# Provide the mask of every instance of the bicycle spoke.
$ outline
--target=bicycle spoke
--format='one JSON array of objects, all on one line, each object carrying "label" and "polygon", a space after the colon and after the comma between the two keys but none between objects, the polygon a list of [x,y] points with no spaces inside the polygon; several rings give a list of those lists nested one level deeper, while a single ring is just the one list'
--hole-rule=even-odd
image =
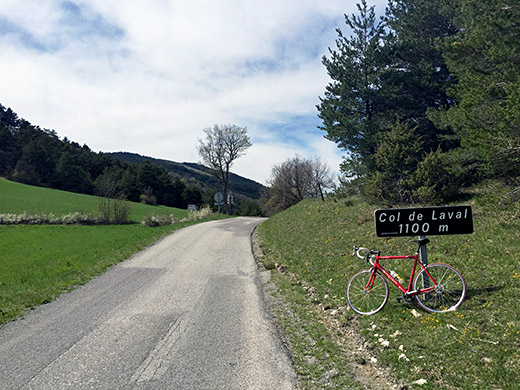
[{"label": "bicycle spoke", "polygon": [[388,285],[381,275],[375,274],[369,290],[367,290],[367,286],[372,278],[372,270],[365,270],[357,273],[351,278],[347,286],[347,301],[352,309],[359,314],[368,315],[373,314],[382,309],[386,303],[388,298]]},{"label": "bicycle spoke", "polygon": [[[444,284],[446,280],[445,277],[452,274],[449,271],[451,270],[447,269],[442,273],[442,276],[440,276],[434,277],[438,284]],[[450,278],[450,276],[447,277]],[[439,271],[441,271],[440,269]]]},{"label": "bicycle spoke", "polygon": [[[465,297],[466,289],[464,280],[458,271],[446,264],[432,264],[427,267],[428,271],[437,284],[433,291],[423,294],[417,295],[417,301],[421,307],[430,312],[441,312],[455,310],[459,307]],[[417,289],[422,285],[424,289],[423,276],[427,276],[423,269],[416,276],[414,283],[414,288]],[[431,280],[428,277],[427,281]]]}]

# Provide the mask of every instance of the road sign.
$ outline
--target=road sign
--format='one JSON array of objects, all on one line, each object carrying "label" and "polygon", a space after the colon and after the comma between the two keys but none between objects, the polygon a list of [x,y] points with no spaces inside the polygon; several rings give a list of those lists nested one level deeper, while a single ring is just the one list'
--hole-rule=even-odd
[{"label": "road sign", "polygon": [[221,209],[221,205],[222,207],[224,204],[223,200],[224,198],[223,194],[219,192],[217,193],[215,193],[214,198],[216,207],[217,205],[218,207],[218,214],[220,218]]},{"label": "road sign", "polygon": [[231,192],[228,192],[227,199],[228,206],[229,205],[233,205],[234,203],[234,198]]},{"label": "road sign", "polygon": [[375,211],[375,216],[376,236],[381,237],[406,236],[446,235],[463,234],[468,234],[473,233],[473,222],[471,206],[466,205],[462,206],[431,207],[421,208],[391,209],[381,209]]},{"label": "road sign", "polygon": [[219,193],[215,193],[214,198],[216,206],[217,205],[223,205],[223,199],[224,197],[222,193],[218,192]]}]

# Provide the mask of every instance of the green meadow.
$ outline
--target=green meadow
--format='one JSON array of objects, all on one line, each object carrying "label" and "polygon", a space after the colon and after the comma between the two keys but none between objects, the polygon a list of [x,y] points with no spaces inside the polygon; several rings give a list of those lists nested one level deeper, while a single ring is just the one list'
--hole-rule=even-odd
[{"label": "green meadow", "polygon": [[[0,324],[16,319],[35,306],[52,301],[63,292],[85,283],[93,277],[102,273],[108,268],[145,248],[160,238],[180,228],[197,222],[191,221],[167,226],[150,228],[140,224],[87,226],[71,225],[0,225]],[[97,213],[98,201],[96,197],[24,185],[0,178],[0,213],[35,213],[54,214],[58,216],[78,211],[86,213]],[[130,203],[130,219],[137,223],[146,215],[174,215],[179,218],[187,216],[187,211],[173,208]]]},{"label": "green meadow", "polygon": [[[31,186],[10,181],[0,177],[0,214],[10,213],[15,214],[21,214],[25,212],[37,214],[53,214],[56,216],[62,216],[74,212],[82,212],[86,214],[94,214],[99,213],[99,199],[94,196],[68,192],[52,189]],[[130,211],[129,220],[136,222],[140,222],[146,215],[150,214],[157,215],[172,214],[177,218],[186,217],[188,214],[186,210],[163,206],[154,206],[131,202],[127,202],[130,206]]]},{"label": "green meadow", "polygon": [[[432,236],[428,249],[429,263],[446,262],[457,268],[465,278],[468,287],[467,298],[457,312],[441,314],[429,314],[416,305],[399,303],[396,298],[402,294],[389,282],[390,298],[384,310],[368,318],[355,314],[347,305],[345,291],[348,280],[356,271],[367,268],[366,262],[351,255],[354,244],[382,251],[383,255],[413,254],[417,248],[411,237],[379,238],[375,235],[373,211],[378,208],[359,199],[318,201],[307,200],[271,218],[259,226],[257,236],[264,253],[262,263],[269,269],[281,295],[285,297],[288,306],[274,310],[278,323],[284,328],[303,388],[359,388],[352,372],[373,363],[389,372],[404,387],[418,389],[517,389],[520,382],[520,207],[519,203],[499,206],[492,193],[478,194],[470,203],[473,208],[475,232],[469,235],[451,236]],[[401,276],[410,275],[411,264],[405,260],[393,260],[382,264],[397,271]],[[346,353],[345,340],[352,340],[352,334],[362,337],[356,346]]]}]

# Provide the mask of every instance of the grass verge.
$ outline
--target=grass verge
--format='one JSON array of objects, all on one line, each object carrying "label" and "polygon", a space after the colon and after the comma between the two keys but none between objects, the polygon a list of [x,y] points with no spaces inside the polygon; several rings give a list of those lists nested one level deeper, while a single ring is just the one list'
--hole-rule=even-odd
[{"label": "grass verge", "polygon": [[[428,249],[429,263],[441,261],[455,266],[465,277],[468,287],[468,297],[457,313],[428,314],[416,306],[399,304],[396,299],[401,294],[391,286],[390,299],[383,311],[371,317],[356,316],[346,305],[345,288],[350,276],[367,265],[361,260],[350,256],[353,244],[381,250],[383,254],[412,254],[416,248],[409,238],[382,239],[375,236],[373,217],[374,207],[358,200],[321,202],[308,200],[271,218],[259,226],[257,235],[264,250],[263,262],[291,306],[300,306],[303,310],[291,310],[287,316],[281,310],[276,317],[288,336],[298,373],[303,376],[304,387],[309,388],[321,381],[328,368],[333,366],[340,378],[366,366],[387,369],[400,385],[420,389],[515,389],[520,381],[520,320],[520,271],[517,252],[520,239],[520,213],[517,205],[506,209],[473,201],[475,233],[471,235],[432,237]],[[306,349],[325,336],[337,344],[336,350],[322,349],[329,362],[316,372],[307,368],[309,362],[319,368],[319,360],[306,358]],[[349,331],[360,337],[358,347],[367,353],[368,359],[342,349]],[[387,264],[403,277],[410,272],[410,264],[401,260]],[[302,327],[309,337],[302,339],[294,333],[294,323]],[[312,329],[320,323],[326,327],[321,332]],[[322,388],[341,388],[340,383],[330,385]],[[304,313],[315,313],[318,317],[314,319]],[[352,368],[352,359],[357,360],[357,367]],[[364,386],[372,384],[356,378]]]}]

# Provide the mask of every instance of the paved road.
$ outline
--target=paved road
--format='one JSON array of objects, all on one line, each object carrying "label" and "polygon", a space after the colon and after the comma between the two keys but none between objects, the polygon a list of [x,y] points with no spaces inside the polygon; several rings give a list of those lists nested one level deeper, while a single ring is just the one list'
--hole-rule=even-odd
[{"label": "paved road", "polygon": [[264,307],[250,246],[250,233],[263,220],[258,218],[238,218],[201,224],[180,230],[73,292],[61,296],[57,301],[40,307],[23,318],[0,329],[0,389],[278,389],[293,389],[294,373]]}]

